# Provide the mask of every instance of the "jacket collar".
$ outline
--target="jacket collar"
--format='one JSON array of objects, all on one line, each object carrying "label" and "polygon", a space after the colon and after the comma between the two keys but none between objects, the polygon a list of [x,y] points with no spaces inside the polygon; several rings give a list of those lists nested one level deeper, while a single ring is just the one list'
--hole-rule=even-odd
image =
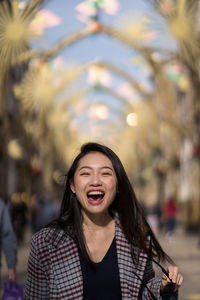
[{"label": "jacket collar", "polygon": [[[63,229],[59,229],[54,227],[49,227],[49,228],[45,237],[45,241],[50,244],[57,248],[59,246],[68,240],[73,240],[69,237],[70,236],[66,234]],[[119,216],[117,212],[114,212],[114,217],[117,228],[118,227],[120,226]]]},{"label": "jacket collar", "polygon": [[65,242],[70,238],[64,231],[65,230],[55,228],[51,228],[50,226],[49,230],[46,235],[45,240],[46,242],[51,244],[52,245],[56,248],[61,245]]}]

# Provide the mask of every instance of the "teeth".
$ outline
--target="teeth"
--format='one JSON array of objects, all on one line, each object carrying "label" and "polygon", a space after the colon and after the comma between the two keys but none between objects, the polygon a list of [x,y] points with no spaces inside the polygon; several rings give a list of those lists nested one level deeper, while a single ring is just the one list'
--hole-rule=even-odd
[{"label": "teeth", "polygon": [[105,193],[98,191],[91,191],[93,192],[89,192],[88,195],[103,195]]}]

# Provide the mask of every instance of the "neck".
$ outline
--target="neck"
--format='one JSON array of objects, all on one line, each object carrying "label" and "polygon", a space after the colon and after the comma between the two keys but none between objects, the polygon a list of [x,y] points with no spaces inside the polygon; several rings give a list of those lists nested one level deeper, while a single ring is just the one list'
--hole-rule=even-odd
[{"label": "neck", "polygon": [[93,215],[83,212],[82,211],[83,219],[83,227],[87,228],[88,229],[95,230],[102,229],[110,226],[113,220],[109,214],[108,212],[103,214],[91,214]]}]

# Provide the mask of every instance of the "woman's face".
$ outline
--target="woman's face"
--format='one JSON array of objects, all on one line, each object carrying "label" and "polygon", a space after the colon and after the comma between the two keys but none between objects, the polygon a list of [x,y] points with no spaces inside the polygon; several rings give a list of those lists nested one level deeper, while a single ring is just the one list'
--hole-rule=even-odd
[{"label": "woman's face", "polygon": [[116,195],[117,187],[117,180],[115,172],[112,163],[108,157],[103,154],[99,152],[91,152],[82,157],[79,162],[78,167],[76,171],[74,176],[74,180],[70,186],[73,193],[75,193],[78,200],[79,201],[84,212],[88,214],[96,214],[107,213],[109,207],[114,200]]}]

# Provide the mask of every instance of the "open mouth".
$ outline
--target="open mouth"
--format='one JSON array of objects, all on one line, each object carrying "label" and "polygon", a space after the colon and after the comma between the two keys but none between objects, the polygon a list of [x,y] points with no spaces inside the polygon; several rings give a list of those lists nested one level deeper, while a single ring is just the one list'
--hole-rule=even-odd
[{"label": "open mouth", "polygon": [[92,191],[87,193],[88,201],[93,204],[97,204],[101,202],[102,201],[105,194],[104,192],[100,191]]}]

